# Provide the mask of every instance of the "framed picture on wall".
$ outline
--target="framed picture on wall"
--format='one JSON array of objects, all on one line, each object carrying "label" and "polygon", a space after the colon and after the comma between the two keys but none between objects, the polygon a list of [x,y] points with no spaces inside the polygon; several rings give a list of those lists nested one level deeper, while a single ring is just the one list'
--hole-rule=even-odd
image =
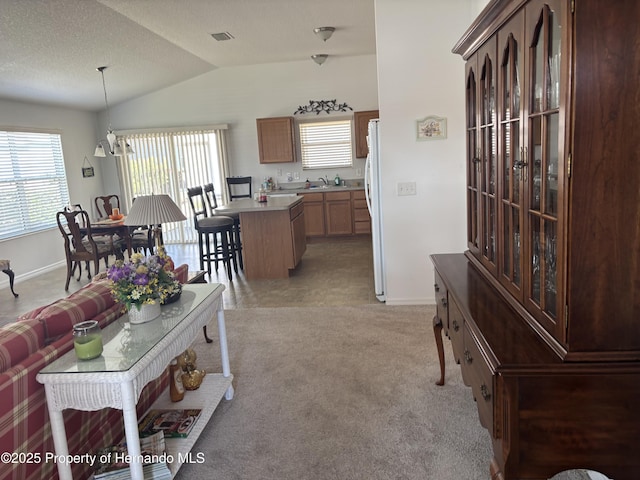
[{"label": "framed picture on wall", "polygon": [[424,140],[445,139],[447,134],[446,118],[435,116],[428,116],[423,119],[417,121],[417,140]]}]

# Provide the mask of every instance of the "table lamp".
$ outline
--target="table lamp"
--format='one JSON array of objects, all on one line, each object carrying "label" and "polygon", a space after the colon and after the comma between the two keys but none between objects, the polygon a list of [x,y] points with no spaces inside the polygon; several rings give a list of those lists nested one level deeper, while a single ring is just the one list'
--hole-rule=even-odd
[{"label": "table lamp", "polygon": [[161,194],[155,195],[153,194],[148,196],[141,196],[136,198],[124,222],[124,225],[131,226],[135,226],[152,225],[157,250],[163,247],[159,233],[160,224],[186,220],[186,217],[168,194]]}]

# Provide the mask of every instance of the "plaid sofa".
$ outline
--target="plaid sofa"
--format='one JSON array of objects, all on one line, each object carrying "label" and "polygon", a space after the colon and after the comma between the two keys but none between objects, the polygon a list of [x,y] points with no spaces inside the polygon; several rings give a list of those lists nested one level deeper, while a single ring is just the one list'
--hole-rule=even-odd
[{"label": "plaid sofa", "polygon": [[[49,480],[58,478],[57,466],[52,462],[45,462],[46,453],[54,454],[54,449],[47,408],[44,386],[36,381],[36,376],[42,368],[73,348],[72,326],[83,320],[96,319],[103,328],[124,314],[123,306],[115,303],[110,293],[107,280],[95,280],[70,296],[22,315],[17,321],[0,329],[0,453],[7,452],[14,454],[8,463],[4,457],[0,465],[0,480]],[[63,411],[70,454],[93,453],[100,448],[120,442],[125,437],[121,412],[112,408],[89,412],[73,410]],[[137,405],[138,415],[142,415],[168,386],[168,373],[148,384],[142,392]],[[92,474],[91,465],[74,463],[72,469],[74,479],[89,479]],[[183,264],[173,272],[182,283],[186,282],[188,266]]]}]

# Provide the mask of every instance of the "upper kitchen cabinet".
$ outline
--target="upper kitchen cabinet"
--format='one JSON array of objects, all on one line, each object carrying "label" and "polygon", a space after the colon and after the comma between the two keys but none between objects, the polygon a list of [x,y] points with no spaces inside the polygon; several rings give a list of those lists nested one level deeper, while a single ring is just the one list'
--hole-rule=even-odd
[{"label": "upper kitchen cabinet", "polygon": [[367,137],[368,133],[368,124],[370,120],[379,118],[379,110],[371,110],[369,111],[354,112],[354,128],[356,152],[356,158],[365,158],[368,153]]},{"label": "upper kitchen cabinet", "polygon": [[259,155],[260,163],[264,164],[279,163],[288,163],[295,162],[295,143],[294,124],[293,117],[276,117],[272,118],[256,119],[257,125]]}]

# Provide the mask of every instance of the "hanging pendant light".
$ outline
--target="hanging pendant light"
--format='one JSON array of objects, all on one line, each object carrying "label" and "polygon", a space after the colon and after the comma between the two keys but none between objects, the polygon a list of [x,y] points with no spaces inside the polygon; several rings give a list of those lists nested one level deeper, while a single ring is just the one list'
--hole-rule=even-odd
[{"label": "hanging pendant light", "polygon": [[[121,156],[134,153],[134,152],[130,145],[125,142],[125,147],[123,148],[117,140],[114,132],[111,126],[110,113],[104,76],[104,70],[106,70],[107,66],[103,66],[95,69],[101,73],[108,123],[109,126],[106,137],[106,143],[108,146],[108,150],[111,155],[117,156]],[[105,139],[99,141],[94,152],[94,156],[99,157],[106,157],[105,146]]]}]

